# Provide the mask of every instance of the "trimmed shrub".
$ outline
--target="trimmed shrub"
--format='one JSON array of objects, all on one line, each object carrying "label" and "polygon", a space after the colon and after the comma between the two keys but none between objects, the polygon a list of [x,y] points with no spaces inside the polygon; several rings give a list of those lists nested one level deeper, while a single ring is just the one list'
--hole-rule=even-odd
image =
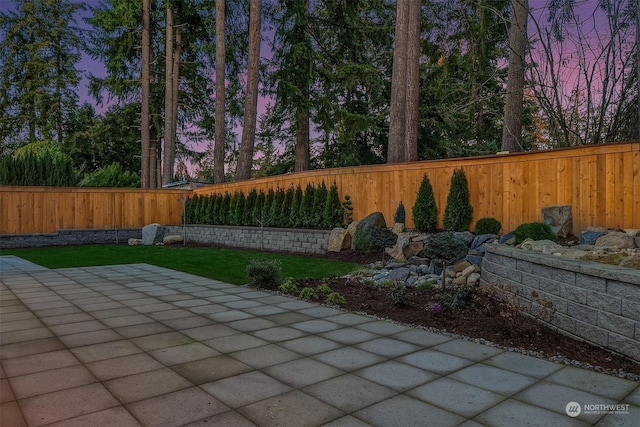
[{"label": "trimmed shrub", "polygon": [[312,224],[313,212],[312,210],[315,197],[315,193],[316,189],[310,182],[306,187],[301,200],[300,208],[300,212],[301,226],[307,228]]},{"label": "trimmed shrub", "polygon": [[322,228],[323,218],[324,212],[327,201],[328,195],[328,190],[323,180],[320,185],[316,189],[311,210],[310,224],[308,225],[312,228]]},{"label": "trimmed shrub", "polygon": [[518,226],[514,231],[516,243],[522,243],[525,239],[529,238],[533,240],[550,240],[556,242],[558,238],[549,225],[541,222],[534,222],[530,223],[525,223]]},{"label": "trimmed shrub", "polygon": [[421,232],[433,232],[436,230],[437,222],[437,208],[432,186],[427,175],[424,175],[418,193],[415,203],[412,209],[413,218],[416,229]]},{"label": "trimmed shrub", "polygon": [[[110,165],[100,168],[94,172],[87,174],[81,182],[79,186],[86,187],[116,187],[139,188],[141,183],[139,175],[133,172],[124,169],[120,163],[115,162]],[[48,164],[48,162],[44,162],[46,168],[53,170]],[[58,178],[55,182],[61,182]]]},{"label": "trimmed shrub", "polygon": [[247,265],[246,270],[249,286],[255,288],[261,288],[273,290],[277,289],[281,281],[281,264],[279,260],[258,259],[254,259]]},{"label": "trimmed shrub", "polygon": [[263,209],[265,204],[266,196],[264,192],[261,190],[257,197],[256,202],[254,205],[252,212],[251,224],[255,226],[259,226],[262,221],[263,215]]},{"label": "trimmed shrub", "polygon": [[343,207],[340,202],[337,185],[334,181],[328,192],[327,200],[323,214],[323,218],[322,227],[327,228],[332,228],[341,226],[343,221],[344,211]]},{"label": "trimmed shrub", "polygon": [[469,230],[469,225],[472,218],[472,207],[469,200],[469,191],[468,184],[465,173],[462,169],[454,170],[451,180],[451,184],[444,213],[444,228],[448,231],[456,231],[460,232]]},{"label": "trimmed shrub", "polygon": [[273,201],[270,206],[268,221],[271,227],[281,227],[281,224],[279,222],[285,195],[284,189],[277,188],[274,193]]},{"label": "trimmed shrub", "polygon": [[303,194],[302,188],[298,185],[294,191],[292,200],[291,204],[291,208],[289,222],[292,227],[300,227],[301,225],[300,210]]},{"label": "trimmed shrub", "polygon": [[292,202],[294,195],[295,191],[292,185],[285,192],[282,207],[280,214],[279,221],[280,227],[288,228],[292,226],[290,221],[291,215]]},{"label": "trimmed shrub", "polygon": [[265,202],[263,206],[262,214],[260,219],[262,226],[269,227],[272,225],[270,221],[271,207],[274,202],[275,196],[275,192],[272,188],[267,193],[265,198]]},{"label": "trimmed shrub", "polygon": [[257,202],[258,195],[257,191],[254,189],[249,192],[249,193],[246,199],[245,208],[243,214],[242,225],[253,225],[253,219],[252,215],[253,215],[254,208]]},{"label": "trimmed shrub", "polygon": [[502,228],[502,224],[496,219],[491,217],[482,218],[477,221],[475,227],[475,232],[477,235],[490,234],[498,234],[501,228]]}]

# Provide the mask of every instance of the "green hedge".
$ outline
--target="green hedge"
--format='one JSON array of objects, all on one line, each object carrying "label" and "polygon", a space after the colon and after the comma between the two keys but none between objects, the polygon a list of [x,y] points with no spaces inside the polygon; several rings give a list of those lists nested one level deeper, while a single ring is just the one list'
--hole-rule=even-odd
[{"label": "green hedge", "polygon": [[300,186],[296,188],[269,190],[266,194],[262,191],[251,190],[248,195],[240,192],[208,195],[195,195],[187,200],[185,207],[185,219],[188,224],[230,225],[243,226],[263,226],[283,228],[322,228],[329,229],[346,225],[345,203],[339,202],[338,189],[335,183],[329,188],[323,182],[317,187],[309,183],[303,192]]}]

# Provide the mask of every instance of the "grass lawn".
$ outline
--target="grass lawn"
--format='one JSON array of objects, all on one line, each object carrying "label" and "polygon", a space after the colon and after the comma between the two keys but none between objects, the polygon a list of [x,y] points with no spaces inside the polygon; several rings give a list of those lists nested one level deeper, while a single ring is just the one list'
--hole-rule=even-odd
[{"label": "grass lawn", "polygon": [[64,246],[40,248],[1,250],[0,255],[14,255],[50,269],[61,268],[138,263],[146,263],[176,270],[235,284],[243,284],[247,282],[246,273],[246,266],[253,259],[259,258],[280,260],[282,264],[282,278],[291,277],[296,279],[333,277],[343,275],[355,269],[359,265],[352,263],[335,261],[327,259],[252,251],[206,247],[148,246],[110,245],[85,245],[81,246]]}]

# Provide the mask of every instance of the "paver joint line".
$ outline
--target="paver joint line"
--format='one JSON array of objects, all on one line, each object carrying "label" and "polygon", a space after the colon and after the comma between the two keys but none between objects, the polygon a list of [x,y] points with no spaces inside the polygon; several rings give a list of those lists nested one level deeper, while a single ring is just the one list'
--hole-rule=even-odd
[{"label": "paver joint line", "polygon": [[[518,425],[616,423],[632,424],[640,414],[640,388],[638,383],[538,359],[407,326],[342,311],[267,292],[253,290],[145,264],[49,270],[14,256],[0,256],[0,425],[38,425],[57,421],[74,425],[177,425],[196,421],[234,425],[387,425],[423,425],[426,418],[454,426],[469,420],[491,425],[509,420]],[[628,415],[582,413],[573,419],[564,410],[571,395],[586,400],[579,404],[628,404]]]}]

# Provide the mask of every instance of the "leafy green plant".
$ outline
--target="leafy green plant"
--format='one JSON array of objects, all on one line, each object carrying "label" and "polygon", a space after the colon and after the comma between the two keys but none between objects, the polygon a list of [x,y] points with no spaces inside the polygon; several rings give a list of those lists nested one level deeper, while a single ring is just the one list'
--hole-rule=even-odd
[{"label": "leafy green plant", "polygon": [[386,228],[380,228],[371,230],[371,237],[370,242],[375,246],[382,249],[382,261],[384,264],[384,258],[385,248],[394,246],[398,240],[398,236],[390,230]]},{"label": "leafy green plant", "polygon": [[514,231],[516,243],[522,243],[525,239],[529,238],[533,240],[550,240],[556,242],[558,238],[549,225],[541,222],[534,222],[530,223],[525,223],[518,226]]},{"label": "leafy green plant", "polygon": [[410,295],[409,291],[409,287],[403,282],[393,282],[390,286],[390,290],[388,295],[393,305],[401,305],[405,303],[408,299]]},{"label": "leafy green plant", "polygon": [[313,219],[313,205],[315,197],[316,188],[313,184],[309,183],[306,187],[301,200],[299,213],[301,222],[301,226],[306,228],[311,226]]},{"label": "leafy green plant", "polygon": [[323,283],[317,287],[316,291],[321,294],[329,294],[333,292],[331,288],[325,283]]},{"label": "leafy green plant", "polygon": [[451,262],[465,256],[468,251],[466,243],[452,232],[444,232],[440,233],[436,233],[431,235],[425,240],[424,251],[427,256],[431,258],[434,262],[439,263],[442,267],[442,286],[445,287],[445,267]]},{"label": "leafy green plant", "polygon": [[299,297],[304,299],[311,300],[317,300],[318,296],[314,289],[309,287],[304,287],[300,292]]},{"label": "leafy green plant", "polygon": [[420,185],[416,200],[412,209],[413,218],[416,229],[421,232],[433,232],[436,230],[437,222],[437,208],[432,186],[427,175],[424,175]]},{"label": "leafy green plant", "polygon": [[404,205],[402,201],[400,201],[398,205],[394,214],[394,222],[397,223],[405,223],[406,219],[406,214]]},{"label": "leafy green plant", "polygon": [[315,192],[311,210],[310,223],[311,228],[318,228],[322,227],[323,222],[323,218],[328,196],[328,190],[323,180],[320,185],[317,187]]},{"label": "leafy green plant", "polygon": [[340,305],[346,304],[346,299],[340,293],[336,292],[333,292],[328,295],[326,299],[326,303]]},{"label": "leafy green plant", "polygon": [[471,302],[476,294],[476,288],[472,286],[463,286],[451,292],[445,292],[437,294],[435,298],[441,306],[444,311],[452,311],[458,308],[463,307]]},{"label": "leafy green plant", "polygon": [[298,293],[298,289],[297,285],[295,281],[292,277],[288,277],[279,285],[278,290],[281,292],[294,295]]},{"label": "leafy green plant", "polygon": [[133,172],[125,170],[120,163],[113,162],[111,165],[103,167],[91,173],[86,175],[80,184],[83,187],[126,187],[133,188],[140,187],[141,182],[139,175]]},{"label": "leafy green plant", "polygon": [[502,224],[497,219],[490,217],[482,218],[477,221],[475,227],[475,232],[477,235],[490,234],[498,234],[501,228],[502,228]]},{"label": "leafy green plant", "polygon": [[450,231],[467,231],[472,218],[472,207],[469,198],[469,190],[466,175],[462,169],[458,169],[454,171],[451,180],[451,185],[447,199],[443,221],[445,230]]},{"label": "leafy green plant", "polygon": [[281,273],[281,264],[279,260],[267,259],[255,259],[250,261],[246,268],[247,277],[249,282],[249,286],[256,288],[264,288],[273,290],[277,288],[281,281],[280,277]]}]

